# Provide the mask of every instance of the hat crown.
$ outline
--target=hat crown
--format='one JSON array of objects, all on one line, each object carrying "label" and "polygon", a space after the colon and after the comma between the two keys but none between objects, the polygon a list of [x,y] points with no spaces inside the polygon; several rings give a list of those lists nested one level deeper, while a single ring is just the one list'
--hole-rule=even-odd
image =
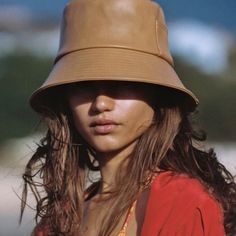
[{"label": "hat crown", "polygon": [[198,104],[198,100],[194,94],[184,86],[173,68],[173,61],[168,48],[168,38],[167,29],[163,12],[160,6],[153,1],[149,0],[71,0],[65,8],[61,25],[61,34],[59,50],[52,70],[47,79],[40,88],[33,93],[30,99],[31,106],[36,110],[43,111],[46,106],[52,108],[56,103],[58,93],[63,85],[85,81],[103,80],[108,81],[112,80],[121,81],[138,82],[151,84],[157,88],[157,93],[161,93],[165,91],[165,97],[159,97],[160,100],[169,100],[173,103],[177,103],[186,110],[193,111]]},{"label": "hat crown", "polygon": [[164,15],[160,6],[155,2],[148,0],[73,0],[65,6],[61,27],[61,34],[59,50],[56,60],[57,61],[64,55],[76,51],[91,48],[101,48],[105,47],[122,48],[140,51],[158,56],[166,60],[169,64],[173,65],[173,61],[168,48],[168,35]]}]

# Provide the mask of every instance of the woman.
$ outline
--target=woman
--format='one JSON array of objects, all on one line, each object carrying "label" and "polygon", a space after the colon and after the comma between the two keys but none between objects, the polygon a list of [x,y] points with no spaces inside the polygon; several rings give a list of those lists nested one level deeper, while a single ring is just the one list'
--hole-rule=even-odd
[{"label": "woman", "polygon": [[[24,175],[25,187],[23,194],[22,207],[23,212],[27,195],[27,185],[32,189],[37,201],[36,219],[41,218],[32,235],[56,235],[111,236],[115,235],[170,236],[204,235],[211,236],[236,235],[236,185],[232,176],[217,160],[213,150],[205,151],[200,149],[198,141],[204,141],[205,137],[194,130],[191,124],[191,115],[199,104],[196,96],[184,86],[173,69],[173,61],[168,49],[166,24],[162,10],[157,3],[147,0],[116,0],[106,1],[76,0],[70,2],[65,9],[62,25],[60,47],[53,70],[43,85],[30,98],[31,107],[40,114],[49,129],[28,164]],[[92,171],[99,171],[101,178],[87,186]]]}]

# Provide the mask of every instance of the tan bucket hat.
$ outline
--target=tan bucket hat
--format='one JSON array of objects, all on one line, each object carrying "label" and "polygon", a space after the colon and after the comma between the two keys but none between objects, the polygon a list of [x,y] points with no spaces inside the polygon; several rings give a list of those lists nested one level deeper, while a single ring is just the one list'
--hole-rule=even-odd
[{"label": "tan bucket hat", "polygon": [[181,106],[188,111],[193,111],[198,104],[198,100],[194,94],[184,86],[173,68],[173,61],[168,48],[168,34],[163,12],[160,6],[155,2],[147,0],[73,0],[65,6],[61,30],[61,36],[59,49],[54,66],[49,76],[42,86],[33,93],[30,98],[30,103],[33,109],[39,112],[51,99],[53,89],[61,85],[83,81],[106,80],[129,81],[146,83],[158,85],[159,88],[167,88],[173,98],[178,100]]}]

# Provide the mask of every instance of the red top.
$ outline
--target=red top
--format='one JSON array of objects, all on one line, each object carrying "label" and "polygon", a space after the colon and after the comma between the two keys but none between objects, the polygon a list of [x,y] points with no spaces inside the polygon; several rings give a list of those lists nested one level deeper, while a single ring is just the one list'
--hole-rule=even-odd
[{"label": "red top", "polygon": [[[208,193],[204,189],[203,185],[198,180],[190,178],[182,174],[174,174],[173,172],[167,171],[168,172],[163,172],[156,177],[151,186],[150,195],[148,200],[144,222],[142,229],[141,236],[226,236],[223,225],[223,215],[221,207],[217,201]],[[36,229],[33,234],[35,236],[47,236],[47,230],[43,230],[36,227]]]},{"label": "red top", "polygon": [[157,176],[152,184],[144,222],[141,236],[225,236],[223,224],[223,215],[222,210],[218,202],[205,191],[203,185],[198,180],[190,178],[185,175],[179,174],[174,175],[173,172],[164,172]]}]

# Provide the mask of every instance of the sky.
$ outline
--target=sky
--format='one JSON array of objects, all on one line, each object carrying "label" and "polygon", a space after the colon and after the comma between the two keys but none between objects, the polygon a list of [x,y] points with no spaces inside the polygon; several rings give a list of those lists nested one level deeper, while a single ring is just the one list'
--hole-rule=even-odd
[{"label": "sky", "polygon": [[[185,0],[159,0],[160,5],[163,7],[166,13],[166,17],[168,21],[179,19],[192,19],[200,21],[214,25],[218,27],[226,28],[228,30],[236,32],[236,16],[235,12],[236,8],[236,0],[197,0],[193,1]],[[23,6],[29,8],[33,11],[35,16],[40,17],[51,17],[55,19],[59,18],[65,4],[68,0],[0,0],[0,6],[18,5]]]}]

